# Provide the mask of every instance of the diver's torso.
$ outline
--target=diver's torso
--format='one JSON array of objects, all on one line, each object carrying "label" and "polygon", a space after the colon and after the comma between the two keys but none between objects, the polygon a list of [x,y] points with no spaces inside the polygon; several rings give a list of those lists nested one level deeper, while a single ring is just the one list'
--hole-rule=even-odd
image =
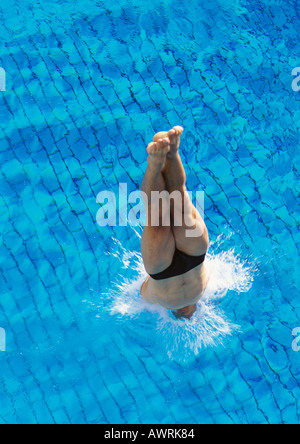
[{"label": "diver's torso", "polygon": [[143,297],[150,303],[157,303],[170,310],[177,310],[196,303],[200,300],[206,290],[209,279],[207,270],[204,261],[204,263],[182,275],[167,279],[158,281],[153,279],[149,276],[142,288],[141,292]]}]

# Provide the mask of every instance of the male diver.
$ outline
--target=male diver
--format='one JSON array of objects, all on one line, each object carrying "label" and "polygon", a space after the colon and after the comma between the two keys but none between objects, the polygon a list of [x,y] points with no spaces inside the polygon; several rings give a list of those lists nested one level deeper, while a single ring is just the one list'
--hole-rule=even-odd
[{"label": "male diver", "polygon": [[[156,303],[172,311],[177,318],[185,318],[190,319],[196,311],[196,305],[205,292],[208,282],[208,275],[205,265],[205,259],[209,244],[209,237],[205,223],[191,201],[186,189],[186,176],[179,152],[180,140],[183,130],[179,125],[167,132],[161,132],[155,135],[153,141],[147,148],[148,158],[148,165],[141,189],[146,195],[147,223],[142,236],[142,254],[146,271],[149,275],[141,289],[141,293],[145,300],[151,303]],[[186,236],[192,230],[199,235],[195,237]],[[172,194],[178,198],[171,199]],[[158,192],[161,197],[157,199]],[[170,223],[166,223],[169,219]]]}]

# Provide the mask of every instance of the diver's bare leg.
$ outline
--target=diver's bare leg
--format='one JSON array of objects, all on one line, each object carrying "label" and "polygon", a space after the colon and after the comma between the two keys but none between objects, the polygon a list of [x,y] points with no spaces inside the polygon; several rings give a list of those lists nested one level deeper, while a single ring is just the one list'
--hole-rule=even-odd
[{"label": "diver's bare leg", "polygon": [[[173,220],[173,224],[172,228],[175,239],[177,249],[192,256],[199,256],[207,252],[209,242],[207,230],[204,222],[199,213],[192,203],[186,191],[186,173],[179,153],[180,139],[184,129],[178,125],[167,133],[159,133],[154,138],[154,142],[158,136],[168,137],[170,141],[170,150],[167,155],[164,167],[162,173],[165,179],[167,190],[170,194],[176,192],[181,196],[181,200],[175,199],[171,199],[171,204]],[[187,237],[187,231],[195,233],[196,237]]]},{"label": "diver's bare leg", "polygon": [[[148,167],[142,185],[142,191],[147,195],[147,223],[142,236],[142,254],[146,270],[150,274],[155,274],[160,272],[169,267],[172,262],[175,250],[175,242],[171,226],[172,225],[164,226],[163,222],[166,220],[166,216],[170,216],[170,208],[168,198],[162,194],[160,202],[156,199],[152,199],[152,192],[155,191],[160,193],[166,191],[166,183],[162,171],[166,158],[167,154],[170,150],[170,143],[168,138],[158,138],[157,142],[153,142],[148,146],[147,151],[149,156],[148,161]],[[163,213],[168,211],[168,215]]]}]

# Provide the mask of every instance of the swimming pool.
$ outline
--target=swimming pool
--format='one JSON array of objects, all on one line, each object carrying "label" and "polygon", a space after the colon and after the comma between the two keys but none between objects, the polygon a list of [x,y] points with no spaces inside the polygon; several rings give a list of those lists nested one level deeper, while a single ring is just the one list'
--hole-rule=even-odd
[{"label": "swimming pool", "polygon": [[[150,4],[139,0],[95,1],[7,1],[1,6],[0,65],[6,72],[6,92],[0,92],[1,270],[0,327],[6,331],[6,352],[0,352],[0,423],[300,423],[300,354],[292,350],[292,330],[300,326],[299,269],[299,154],[300,92],[293,92],[291,70],[300,65],[298,39],[299,5],[297,1],[254,0],[190,1],[153,0]],[[228,292],[203,308],[204,329],[196,325],[194,331],[169,319],[166,313],[145,311],[138,300],[138,284],[143,275],[139,249],[140,230],[127,227],[101,228],[96,224],[97,194],[104,189],[116,190],[119,183],[127,183],[129,191],[138,190],[146,164],[145,146],[156,131],[180,124],[186,127],[183,151],[190,190],[202,189],[205,193],[205,215],[212,241],[210,260]]]}]

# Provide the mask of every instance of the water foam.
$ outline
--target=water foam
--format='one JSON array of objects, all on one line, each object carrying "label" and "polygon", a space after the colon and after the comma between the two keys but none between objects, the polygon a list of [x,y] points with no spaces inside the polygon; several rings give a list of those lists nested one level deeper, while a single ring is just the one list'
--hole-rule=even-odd
[{"label": "water foam", "polygon": [[[133,323],[137,342],[139,338],[139,332],[150,328],[149,337],[160,346],[164,348],[170,358],[180,358],[184,360],[192,355],[197,355],[202,348],[216,345],[223,342],[224,338],[236,331],[239,327],[228,319],[222,310],[218,307],[219,301],[227,295],[228,291],[232,292],[231,297],[236,297],[240,294],[250,290],[254,278],[255,270],[252,265],[238,256],[233,249],[227,251],[217,252],[223,242],[218,239],[211,247],[210,252],[207,256],[206,265],[210,274],[210,280],[205,294],[198,304],[197,311],[191,320],[178,320],[166,309],[157,305],[148,303],[141,298],[140,293],[141,286],[147,276],[140,253],[126,251],[119,242],[117,258],[122,262],[124,269],[130,269],[130,275],[136,275],[131,279],[120,277],[120,282],[115,284],[113,289],[109,291],[110,301],[109,310],[111,314]],[[153,315],[149,326],[149,318],[147,318],[147,326],[143,325],[145,313]]]}]

